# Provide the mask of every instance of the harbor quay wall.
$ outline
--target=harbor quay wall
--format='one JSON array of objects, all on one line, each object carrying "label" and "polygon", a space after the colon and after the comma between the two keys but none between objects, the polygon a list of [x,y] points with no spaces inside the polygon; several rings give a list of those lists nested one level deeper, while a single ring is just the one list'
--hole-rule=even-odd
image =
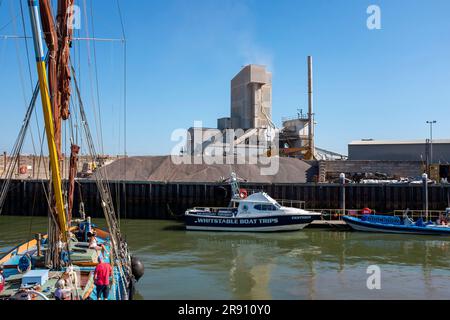
[{"label": "harbor quay wall", "polygon": [[[177,183],[122,181],[110,181],[110,188],[114,205],[121,218],[140,219],[174,219],[183,215],[187,208],[209,206],[216,207],[227,206],[230,198],[231,190],[229,185],[212,183]],[[346,209],[360,209],[367,207],[375,210],[379,213],[405,209],[422,210],[424,197],[422,185],[406,184],[346,184]],[[315,183],[293,184],[278,184],[240,183],[241,188],[252,190],[263,190],[276,199],[283,199],[305,201],[306,209],[340,209],[342,187],[338,184],[321,184]],[[2,213],[3,215],[42,216],[48,215],[48,202],[46,196],[48,189],[48,182],[32,180],[12,180]],[[85,180],[77,180],[74,203],[75,217],[79,209],[79,201],[83,201],[86,214],[93,217],[102,217],[103,213],[100,205],[100,198],[95,181]],[[450,187],[447,183],[428,186],[429,210],[443,210],[449,206],[450,194]],[[0,185],[5,182],[0,180]]]}]

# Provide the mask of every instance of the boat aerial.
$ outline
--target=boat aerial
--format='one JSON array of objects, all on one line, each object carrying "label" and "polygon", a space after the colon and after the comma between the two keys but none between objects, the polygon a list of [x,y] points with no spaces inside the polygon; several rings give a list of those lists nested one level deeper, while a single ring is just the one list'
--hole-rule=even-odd
[{"label": "boat aerial", "polygon": [[[51,171],[49,191],[46,195],[48,204],[48,225],[47,234],[36,234],[35,239],[24,242],[0,256],[0,300],[98,300],[95,280],[96,268],[99,264],[106,263],[112,267],[102,265],[109,270],[113,282],[100,284],[104,287],[110,286],[110,295],[106,294],[102,298],[112,300],[132,300],[134,284],[143,274],[143,266],[138,259],[132,258],[126,242],[121,234],[108,183],[104,172],[98,171],[95,177],[102,209],[107,226],[107,230],[102,230],[92,223],[90,218],[85,215],[82,200],[76,212],[74,208],[74,195],[78,156],[80,149],[76,144],[78,136],[71,138],[70,153],[70,168],[67,186],[62,181],[62,172],[59,164],[63,159],[62,152],[61,122],[70,118],[69,106],[74,107],[71,101],[71,83],[75,85],[82,127],[89,149],[89,155],[94,163],[99,161],[90,132],[80,93],[80,89],[77,83],[75,69],[71,65],[69,56],[72,39],[72,29],[68,26],[73,0],[59,1],[57,19],[53,18],[53,12],[50,0],[28,0],[39,81],[28,109],[14,149],[14,155],[19,156],[39,91],[41,96]],[[0,189],[0,214],[2,209],[16,162],[12,160]],[[44,55],[43,34],[48,48],[47,59]]]},{"label": "boat aerial", "polygon": [[277,201],[273,199],[265,192],[259,192],[248,195],[246,190],[239,188],[235,173],[231,173],[231,177],[232,197],[229,206],[225,208],[198,208],[188,209],[185,213],[185,224],[187,230],[212,231],[226,231],[259,232],[292,231],[301,230],[313,221],[321,218],[321,213],[313,212],[297,208],[281,206]]},{"label": "boat aerial", "polygon": [[450,208],[447,208],[445,214],[440,217],[436,223],[432,222],[424,222],[422,218],[415,221],[408,217],[408,210],[406,210],[402,217],[394,216],[365,214],[360,217],[351,216],[347,215],[342,218],[352,229],[359,231],[389,233],[411,234],[428,235],[450,235],[450,227],[447,223],[450,212]]}]

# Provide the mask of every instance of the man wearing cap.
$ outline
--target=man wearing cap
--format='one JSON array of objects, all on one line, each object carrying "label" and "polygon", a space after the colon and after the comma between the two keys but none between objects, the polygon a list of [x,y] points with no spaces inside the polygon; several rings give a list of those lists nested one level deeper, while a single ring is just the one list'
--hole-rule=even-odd
[{"label": "man wearing cap", "polygon": [[112,268],[110,264],[103,262],[102,257],[98,257],[98,264],[95,269],[94,274],[94,282],[96,286],[97,296],[97,300],[108,300],[109,294],[109,290],[110,278],[112,274]]}]

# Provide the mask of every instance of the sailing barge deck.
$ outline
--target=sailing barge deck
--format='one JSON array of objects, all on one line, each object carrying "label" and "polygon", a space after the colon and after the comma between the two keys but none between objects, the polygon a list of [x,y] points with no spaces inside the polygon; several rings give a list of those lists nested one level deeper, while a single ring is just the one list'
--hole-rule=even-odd
[{"label": "sailing barge deck", "polygon": [[[51,181],[46,204],[48,204],[48,235],[21,244],[0,258],[0,266],[3,270],[0,279],[0,298],[18,300],[54,299],[59,298],[75,300],[96,299],[97,292],[94,288],[94,273],[98,262],[110,263],[112,270],[112,279],[109,300],[126,300],[132,298],[134,283],[143,273],[143,265],[136,259],[132,259],[127,243],[122,236],[106,176],[100,173],[96,180],[102,211],[108,227],[107,232],[93,226],[89,218],[85,219],[84,206],[80,204],[80,211],[74,212],[74,201],[75,179],[80,148],[76,143],[77,138],[72,134],[70,141],[70,165],[67,191],[63,187],[60,163],[62,156],[62,147],[61,122],[70,118],[71,85],[72,81],[75,86],[82,126],[88,146],[90,156],[95,163],[99,160],[88,124],[74,68],[70,61],[70,51],[73,29],[69,22],[73,11],[74,0],[64,0],[58,1],[57,15],[55,20],[50,0],[29,0],[28,5],[34,45],[37,71],[39,81],[36,86],[14,149],[15,156],[19,155],[28,129],[30,117],[33,112],[37,97],[40,92],[50,164]],[[1,212],[15,165],[8,167],[6,183],[1,186],[0,195],[0,212]],[[92,250],[88,242],[88,232],[94,231],[98,234],[97,243],[91,242]],[[44,55],[43,37],[47,45],[48,53]],[[80,215],[80,220],[73,220],[75,213]],[[102,285],[106,285],[107,277],[103,280]],[[102,262],[98,257],[101,250]]]},{"label": "sailing barge deck", "polygon": [[[42,240],[33,239],[14,248],[0,258],[0,264],[4,269],[5,287],[0,293],[0,299],[29,300],[54,300],[57,280],[71,278],[69,286],[70,292],[69,300],[97,300],[94,282],[94,272],[100,254],[105,262],[112,263],[111,257],[109,234],[105,231],[94,226],[92,228],[97,234],[98,243],[105,245],[105,255],[98,250],[89,248],[89,243],[84,241],[87,233],[80,231],[86,227],[85,222],[69,229],[73,236],[69,245],[69,254],[72,265],[59,271],[55,271],[45,268],[44,256],[47,248],[47,235],[42,236]],[[115,267],[113,279],[111,285],[109,300],[118,300],[123,299],[125,295],[132,299],[133,287],[127,288],[121,279],[119,269]],[[38,276],[35,283],[27,284],[27,275],[36,271],[40,274],[48,274],[43,281]],[[25,263],[29,263],[28,268]],[[26,271],[21,270],[26,267]]]}]

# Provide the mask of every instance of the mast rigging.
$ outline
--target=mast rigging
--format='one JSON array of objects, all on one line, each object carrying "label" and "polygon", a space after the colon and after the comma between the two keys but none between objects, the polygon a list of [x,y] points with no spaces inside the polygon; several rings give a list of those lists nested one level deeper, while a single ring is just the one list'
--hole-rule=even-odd
[{"label": "mast rigging", "polygon": [[45,125],[52,175],[53,194],[55,199],[57,219],[60,233],[63,241],[67,242],[67,233],[68,229],[63,199],[58,157],[57,148],[55,141],[54,131],[54,127],[50,97],[47,78],[45,61],[43,51],[43,45],[41,39],[41,25],[39,19],[38,5],[37,0],[28,0],[33,34],[36,59],[36,64],[38,73],[43,111],[44,115]]}]

